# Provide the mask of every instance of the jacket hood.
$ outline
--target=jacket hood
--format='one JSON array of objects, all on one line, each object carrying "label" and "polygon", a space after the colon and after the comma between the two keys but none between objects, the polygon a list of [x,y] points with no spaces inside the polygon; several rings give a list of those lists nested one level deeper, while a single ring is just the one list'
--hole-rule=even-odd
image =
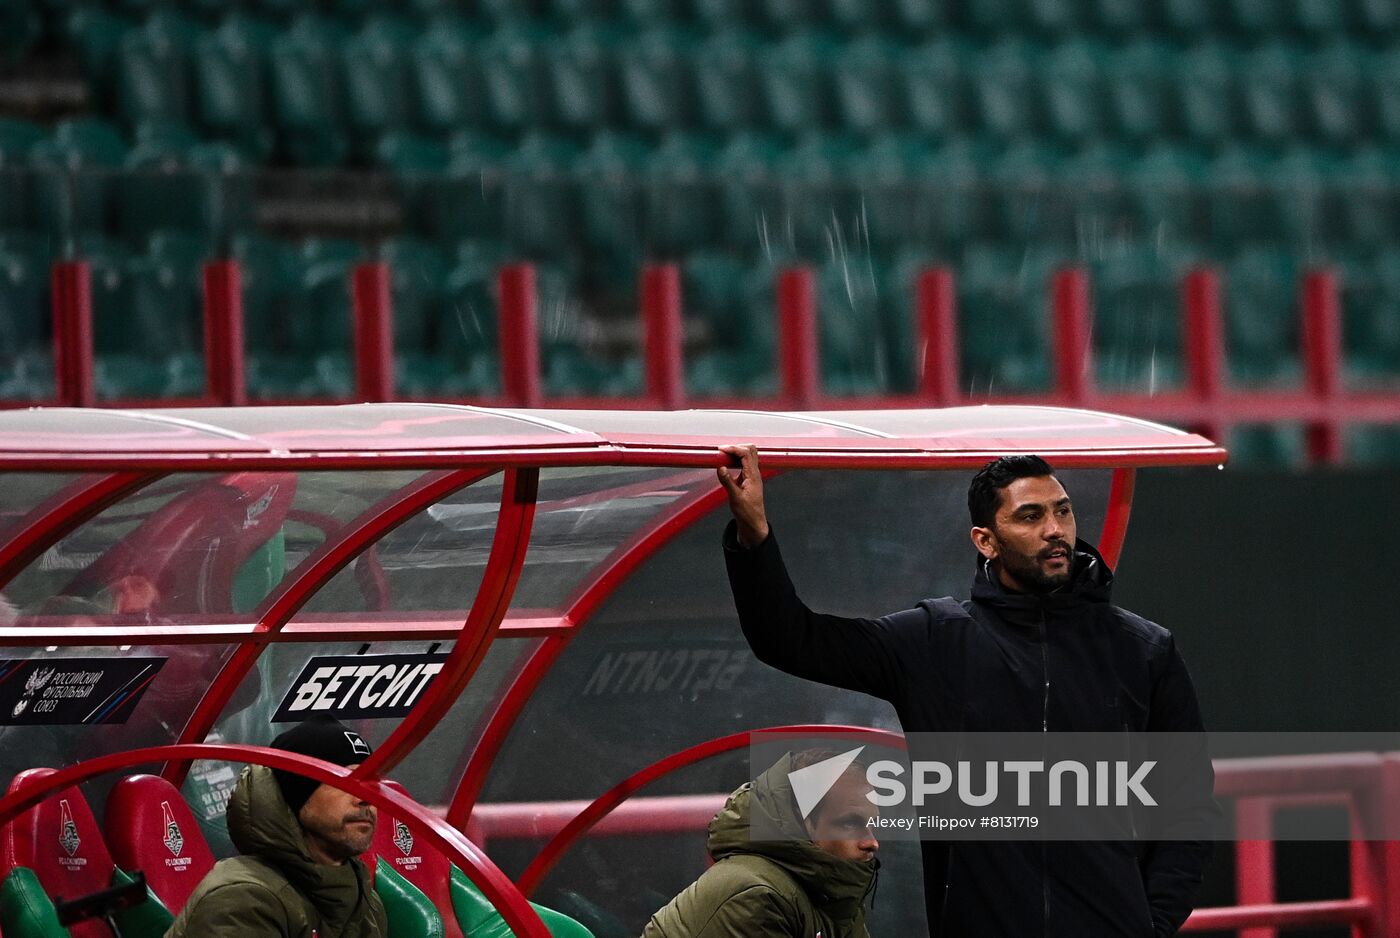
[{"label": "jacket hood", "polygon": [[987,559],[978,554],[976,575],[971,593],[973,601],[995,607],[1009,623],[1029,627],[1038,623],[1042,614],[1069,610],[1085,604],[1110,602],[1114,574],[1095,547],[1082,539],[1077,539],[1074,547],[1073,570],[1070,582],[1055,591],[1041,594],[1017,592],[1007,589],[996,575]]},{"label": "jacket hood", "polygon": [[241,854],[258,858],[282,873],[324,916],[333,921],[346,919],[358,903],[359,894],[367,885],[367,878],[358,858],[348,861],[352,874],[343,867],[322,866],[313,860],[306,846],[300,825],[284,798],[270,768],[252,764],[243,771],[229,800],[227,811],[228,828],[232,841]]},{"label": "jacket hood", "polygon": [[[798,813],[796,800],[788,776],[792,768],[792,754],[786,754],[772,767],[734,792],[709,826],[708,849],[715,860],[738,854],[759,855],[780,866],[799,883],[816,907],[837,921],[849,920],[858,915],[865,897],[874,887],[879,861],[868,863],[834,857],[813,844]],[[783,839],[758,841],[751,838],[752,825],[765,834],[776,830]]]}]

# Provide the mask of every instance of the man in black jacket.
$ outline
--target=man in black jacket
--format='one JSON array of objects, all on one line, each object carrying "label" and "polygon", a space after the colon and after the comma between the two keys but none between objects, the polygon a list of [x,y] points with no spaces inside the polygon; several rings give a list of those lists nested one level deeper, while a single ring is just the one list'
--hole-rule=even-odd
[{"label": "man in black jacket", "polygon": [[[979,555],[971,600],[935,599],[881,618],[847,618],[811,612],[798,598],[766,518],[757,452],[753,446],[726,446],[721,451],[740,461],[741,473],[718,469],[734,518],[723,536],[727,568],[744,635],[759,660],[796,676],[890,700],[906,732],[1202,732],[1203,726],[1189,675],[1168,630],[1109,603],[1112,573],[1092,545],[1077,539],[1072,502],[1046,462],[1035,456],[1002,457],[979,471],[970,487],[971,540]],[[1191,806],[1195,815],[1182,838],[1150,842],[923,842],[925,893],[931,934],[945,938],[1164,936],[1174,935],[1191,910],[1212,846],[1199,833],[1219,810],[1210,797],[1210,764],[1202,756]]]}]

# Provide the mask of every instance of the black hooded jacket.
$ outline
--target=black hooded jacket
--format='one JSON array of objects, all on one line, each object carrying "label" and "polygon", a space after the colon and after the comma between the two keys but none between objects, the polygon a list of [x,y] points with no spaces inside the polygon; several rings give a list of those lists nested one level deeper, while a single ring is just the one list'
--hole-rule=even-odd
[{"label": "black hooded jacket", "polygon": [[[974,732],[1063,731],[1088,732],[1197,732],[1203,729],[1194,689],[1168,630],[1109,603],[1113,575],[1092,545],[1078,541],[1072,583],[1048,595],[1008,592],[980,557],[970,602],[936,598],[882,618],[851,618],[813,613],[798,599],[773,535],[752,550],[739,546],[732,521],[723,538],[728,572],[743,632],[759,660],[795,676],[873,695],[893,703],[905,732]],[[930,933],[941,938],[1163,936],[1174,934],[1190,911],[1213,845],[1204,840],[1164,840],[1153,843],[1020,842],[922,843]],[[1196,802],[1199,815],[1218,813],[1206,787]]]}]

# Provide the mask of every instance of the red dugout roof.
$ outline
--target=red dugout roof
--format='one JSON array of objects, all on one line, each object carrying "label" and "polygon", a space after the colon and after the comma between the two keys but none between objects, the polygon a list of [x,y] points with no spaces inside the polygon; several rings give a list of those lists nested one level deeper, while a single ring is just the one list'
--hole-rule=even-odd
[{"label": "red dugout roof", "polygon": [[1203,437],[1143,420],[1092,411],[1036,406],[978,406],[938,409],[774,413],[732,410],[646,411],[571,411],[513,410],[437,404],[389,403],[325,406],[123,410],[48,408],[0,412],[0,469],[194,469],[270,467],[441,467],[527,465],[714,465],[716,447],[725,443],[756,443],[770,468],[950,468],[977,465],[998,454],[1033,451],[1068,467],[1119,467],[1218,464],[1227,457],[1224,449]]}]

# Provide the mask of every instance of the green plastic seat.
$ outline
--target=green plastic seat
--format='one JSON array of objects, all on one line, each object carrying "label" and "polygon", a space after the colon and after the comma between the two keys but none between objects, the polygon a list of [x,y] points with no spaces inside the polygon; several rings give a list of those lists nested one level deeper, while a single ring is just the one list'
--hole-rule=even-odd
[{"label": "green plastic seat", "polygon": [[672,256],[715,243],[720,239],[723,222],[723,204],[717,179],[712,170],[720,156],[712,140],[702,135],[672,133],[650,153],[645,172],[647,195],[645,207],[644,228],[653,249]]},{"label": "green plastic seat", "polygon": [[1240,86],[1248,128],[1258,140],[1270,145],[1279,146],[1298,137],[1303,129],[1301,101],[1302,97],[1298,77],[1302,67],[1301,56],[1296,48],[1280,43],[1273,43],[1249,54],[1241,63]]},{"label": "green plastic seat", "polygon": [[732,136],[718,155],[715,163],[721,188],[722,236],[727,243],[749,250],[757,248],[768,252],[776,245],[789,245],[785,197],[778,167],[785,151],[781,139],[773,135],[757,132],[746,132]]},{"label": "green plastic seat", "polygon": [[1105,133],[1112,125],[1109,109],[1105,106],[1107,91],[1102,65],[1107,56],[1106,48],[1094,42],[1075,41],[1056,46],[1045,59],[1043,74],[1043,90],[1049,130],[1063,140],[1076,142]]},{"label": "green plastic seat", "polygon": [[1172,70],[1173,80],[1171,84],[1178,96],[1177,105],[1181,121],[1180,132],[1200,144],[1216,145],[1236,137],[1245,118],[1239,99],[1239,90],[1234,69],[1237,54],[1214,42],[1202,44],[1178,55]]},{"label": "green plastic seat", "polygon": [[1209,163],[1207,174],[1211,222],[1209,231],[1212,242],[1226,246],[1236,246],[1277,236],[1284,222],[1280,210],[1280,193],[1273,176],[1274,160],[1267,151],[1244,146],[1231,146]]},{"label": "green plastic seat", "polygon": [[273,112],[284,156],[297,165],[307,167],[337,166],[343,162],[348,152],[348,144],[341,127],[343,115],[341,72],[341,45],[344,40],[344,31],[313,15],[303,15],[273,41],[270,53]]},{"label": "green plastic seat", "polygon": [[866,35],[850,43],[840,50],[834,69],[834,81],[841,122],[848,130],[864,134],[875,134],[897,126],[904,122],[906,106],[902,98],[903,91],[899,66],[900,46],[880,36]]},{"label": "green plastic seat", "polygon": [[276,30],[272,25],[235,12],[225,19],[216,29],[202,33],[196,41],[193,59],[196,120],[212,136],[233,142],[258,158],[265,158],[271,153],[275,140],[265,102],[269,81],[269,50]]},{"label": "green plastic seat", "polygon": [[1160,13],[1165,29],[1185,41],[1198,41],[1202,35],[1207,35],[1221,31],[1227,27],[1226,4],[1216,0],[1165,0],[1160,6]]},{"label": "green plastic seat", "polygon": [[690,15],[691,7],[689,0],[619,0],[620,11],[629,19],[643,26],[657,25],[685,19]]},{"label": "green plastic seat", "polygon": [[1168,239],[1191,242],[1205,239],[1209,234],[1212,206],[1208,189],[1204,184],[1206,173],[1206,160],[1195,149],[1166,145],[1158,145],[1151,148],[1129,169],[1127,179],[1128,196],[1135,216],[1139,219],[1142,230],[1160,230]]},{"label": "green plastic seat", "polygon": [[1004,391],[1045,389],[1049,383],[1046,325],[1049,309],[1049,277],[1062,259],[1043,251],[1007,249],[980,243],[967,249],[960,270],[958,313],[963,366],[961,383],[975,401],[979,394],[992,394]]},{"label": "green plastic seat", "polygon": [[992,37],[1005,35],[1007,31],[1007,24],[1027,24],[1029,14],[1028,5],[1029,0],[969,0],[963,13],[967,28],[984,36]]},{"label": "green plastic seat", "polygon": [[437,18],[414,42],[411,54],[417,99],[417,117],[424,128],[437,133],[445,133],[457,128],[482,125],[488,113],[484,77],[478,52],[481,37],[479,29],[466,21],[455,18]]},{"label": "green plastic seat", "polygon": [[50,312],[47,307],[49,263],[47,253],[28,246],[0,246],[0,362],[11,362],[31,354],[43,355],[48,350],[48,327]]},{"label": "green plastic seat", "polygon": [[533,131],[523,138],[519,146],[506,159],[505,221],[508,238],[528,251],[555,252],[570,244],[578,228],[578,184],[570,172],[578,156],[578,149],[569,139]]},{"label": "green plastic seat", "polygon": [[110,113],[115,105],[117,83],[114,79],[118,48],[125,33],[133,26],[130,21],[99,6],[81,5],[72,8],[65,16],[63,30],[68,45],[77,55],[80,66],[92,95],[94,105],[105,113]]},{"label": "green plastic seat", "polygon": [[442,938],[446,934],[441,916],[433,904],[424,893],[406,879],[381,857],[377,861],[374,879],[374,890],[383,903],[391,934],[399,938]]},{"label": "green plastic seat", "polygon": [[[395,165],[412,195],[413,217],[417,229],[423,233],[451,240],[467,237],[501,237],[505,226],[507,185],[503,172],[509,149],[502,141],[488,134],[463,131],[452,136],[446,145],[446,173],[431,172],[409,183],[411,167]],[[423,169],[432,170],[441,154],[424,149],[417,156],[432,160],[432,165],[418,164]]]},{"label": "green plastic seat", "polygon": [[1352,151],[1338,168],[1339,215],[1349,242],[1357,244],[1383,244],[1396,235],[1397,210],[1400,206],[1394,191],[1393,180],[1400,177],[1400,158],[1389,148],[1370,146]]},{"label": "green plastic seat", "polygon": [[0,888],[0,926],[13,938],[66,938],[68,931],[60,924],[53,902],[46,894],[33,871],[24,867],[16,867],[6,877]]},{"label": "green plastic seat", "polygon": [[[1367,383],[1381,382],[1392,385],[1400,371],[1400,250],[1387,246],[1376,253],[1370,278],[1373,288],[1369,296],[1356,296],[1350,292],[1344,292],[1344,338],[1349,368]],[[1353,275],[1345,273],[1344,291],[1351,285]]]},{"label": "green plastic seat", "polygon": [[[513,933],[504,920],[483,894],[462,871],[454,866],[450,875],[451,892],[453,909],[463,933],[476,938],[510,938]],[[592,931],[565,915],[534,903],[530,903],[554,938],[593,938]]]},{"label": "green plastic seat", "polygon": [[1151,40],[1140,40],[1131,44],[1110,50],[1105,60],[1106,81],[1105,98],[1116,134],[1135,141],[1148,141],[1163,136],[1171,129],[1170,90],[1172,59],[1165,46]]},{"label": "green plastic seat", "polygon": [[1230,463],[1233,468],[1272,469],[1297,469],[1306,465],[1307,461],[1302,427],[1295,424],[1250,424],[1231,427],[1226,433],[1226,441],[1230,454]]},{"label": "green plastic seat", "polygon": [[775,129],[791,133],[808,132],[832,125],[835,119],[831,67],[839,46],[831,35],[809,30],[795,33],[770,48],[760,63],[762,89],[767,98],[770,118]]},{"label": "green plastic seat", "polygon": [[630,250],[635,253],[644,242],[648,191],[642,180],[642,174],[651,154],[650,148],[640,138],[605,132],[595,136],[590,146],[574,164],[573,171],[579,183],[583,227],[588,243],[608,249]]},{"label": "green plastic seat", "polygon": [[1297,296],[1299,271],[1294,256],[1287,251],[1262,247],[1248,247],[1235,256],[1224,271],[1224,311],[1226,331],[1228,374],[1240,386],[1266,386],[1296,381],[1300,368],[1298,346],[1299,329]]},{"label": "green plastic seat", "polygon": [[764,96],[754,93],[760,79],[760,63],[765,47],[750,32],[731,29],[716,33],[708,38],[697,48],[695,56],[695,76],[699,115],[706,125],[721,131],[732,132],[761,127],[768,119]]},{"label": "green plastic seat", "polygon": [[1093,0],[1093,20],[1099,31],[1118,40],[1123,40],[1148,31],[1153,27],[1152,18],[1152,9],[1138,0]]},{"label": "green plastic seat", "polygon": [[1345,37],[1347,33],[1360,27],[1360,19],[1355,9],[1356,4],[1335,2],[1335,0],[1293,0],[1292,18],[1301,32],[1314,42],[1325,42]]},{"label": "green plastic seat", "polygon": [[944,35],[928,43],[910,48],[901,58],[900,67],[910,119],[914,127],[939,139],[964,132],[971,127],[973,114],[968,85],[969,55],[967,48],[957,39]]},{"label": "green plastic seat", "polygon": [[396,238],[385,241],[380,248],[380,259],[390,267],[395,351],[406,355],[429,356],[437,344],[437,324],[443,318],[444,290],[449,263],[440,249],[431,242],[410,238]]},{"label": "green plastic seat", "polygon": [[[749,0],[690,0],[689,5],[692,9],[693,15],[706,29],[715,30],[728,28],[739,29],[757,29],[767,25],[762,22],[763,5]],[[678,2],[677,6],[684,6]]]},{"label": "green plastic seat", "polygon": [[531,24],[519,22],[506,22],[480,44],[479,56],[492,123],[517,132],[546,125],[553,119],[549,112],[550,96],[547,68],[547,49],[544,32]]},{"label": "green plastic seat", "polygon": [[855,161],[859,168],[861,197],[864,203],[863,236],[878,249],[887,251],[909,243],[927,243],[934,239],[933,210],[941,201],[946,189],[930,187],[924,172],[934,150],[926,134],[912,132],[882,134],[860,153]]},{"label": "green plastic seat", "polygon": [[1350,425],[1344,432],[1346,458],[1349,465],[1392,468],[1400,466],[1400,434],[1394,426],[1376,425]]},{"label": "green plastic seat", "polygon": [[897,27],[911,31],[917,36],[930,36],[942,32],[954,18],[954,4],[931,3],[926,0],[893,0],[891,6]]},{"label": "green plastic seat", "polygon": [[[892,4],[883,0],[831,0],[828,4],[831,20],[842,32],[857,33],[869,30],[887,30],[900,25],[895,8],[896,4]],[[929,7],[939,6],[936,4],[924,4]]]},{"label": "green plastic seat", "polygon": [[1295,8],[1294,4],[1275,0],[1229,0],[1221,4],[1228,21],[1228,26],[1240,36],[1252,38],[1284,35],[1294,31],[1296,25],[1292,18]]},{"label": "green plastic seat", "polygon": [[1027,0],[1027,21],[1035,34],[1042,37],[1063,38],[1081,35],[1093,27],[1093,11],[1088,0]]},{"label": "green plastic seat", "polygon": [[84,172],[88,170],[108,171],[118,169],[126,158],[127,146],[113,125],[94,119],[75,119],[58,123],[49,137],[34,145],[30,152],[30,162],[36,171],[34,197],[35,219],[40,229],[69,235],[86,230],[107,230],[116,202],[113,180],[105,174]]},{"label": "green plastic seat", "polygon": [[873,394],[888,390],[891,352],[881,325],[881,291],[883,272],[868,253],[853,251],[825,263],[819,271],[817,288],[822,382],[825,391],[834,395]]},{"label": "green plastic seat", "polygon": [[191,89],[190,59],[198,26],[173,11],[162,10],[151,14],[141,27],[126,32],[119,43],[117,53],[118,110],[129,126],[151,121],[183,122],[190,117]]},{"label": "green plastic seat", "polygon": [[771,278],[766,270],[760,292],[766,302],[755,304],[749,268],[734,255],[717,252],[698,252],[686,258],[682,266],[682,285],[686,315],[699,323],[704,345],[687,358],[686,386],[690,394],[701,396],[734,395],[764,393],[774,386],[774,318]]},{"label": "green plastic seat", "polygon": [[980,196],[974,230],[976,236],[1014,243],[1065,242],[1075,238],[1078,228],[1074,206],[1054,197],[1060,194],[1055,184],[1066,153],[1053,141],[1027,140],[1012,145],[991,161],[987,177],[990,183]]},{"label": "green plastic seat", "polygon": [[127,155],[122,174],[114,182],[119,194],[119,219],[122,232],[134,238],[143,239],[156,230],[175,228],[191,231],[208,231],[211,226],[211,181],[203,169],[193,168],[186,162],[190,149],[197,145],[197,139],[189,129],[181,125],[155,124],[138,127],[136,142]]},{"label": "green plastic seat", "polygon": [[392,16],[376,15],[366,20],[359,31],[345,41],[341,49],[346,96],[346,119],[354,140],[369,140],[378,135],[404,127],[412,119],[414,99],[411,84],[411,39],[417,33],[411,24]]},{"label": "green plastic seat", "polygon": [[1004,140],[1018,139],[1041,132],[1043,123],[1040,97],[1041,67],[1039,59],[1025,43],[1008,39],[999,42],[971,60],[969,72],[980,127],[989,134]]},{"label": "green plastic seat", "polygon": [[1307,117],[1306,123],[1312,133],[1327,143],[1340,146],[1349,146],[1374,132],[1375,120],[1367,94],[1366,77],[1376,69],[1372,54],[1352,44],[1343,42],[1334,44],[1310,55],[1300,70],[1301,93]]},{"label": "green plastic seat", "polygon": [[29,153],[44,137],[44,130],[31,122],[9,118],[0,118],[0,230],[25,228],[30,225],[30,204],[34,178],[28,170]]},{"label": "green plastic seat", "polygon": [[1148,242],[1118,242],[1107,245],[1087,260],[1093,289],[1094,359],[1097,385],[1103,389],[1153,392],[1178,385],[1183,375],[1181,336],[1180,283],[1189,266],[1190,254],[1180,249]]},{"label": "green plastic seat", "polygon": [[1357,31],[1359,35],[1369,36],[1380,42],[1393,41],[1395,35],[1400,29],[1400,9],[1386,0],[1356,0],[1355,11],[1358,20]]},{"label": "green plastic seat", "polygon": [[652,131],[693,126],[696,121],[695,76],[693,69],[695,39],[691,34],[676,28],[652,28],[626,42],[618,51],[618,68],[624,108],[629,123],[635,127]]},{"label": "green plastic seat", "polygon": [[1335,185],[1340,173],[1339,163],[1327,152],[1310,146],[1294,146],[1284,151],[1271,167],[1268,178],[1272,207],[1269,216],[1278,219],[1282,226],[1276,232],[1293,244],[1335,244],[1343,240],[1348,233],[1345,221],[1344,196]]},{"label": "green plastic seat", "polygon": [[1080,244],[1092,244],[1101,239],[1118,237],[1120,232],[1144,230],[1143,220],[1137,215],[1137,206],[1132,198],[1127,179],[1133,165],[1132,151],[1118,142],[1099,141],[1068,156],[1057,166],[1056,179],[1046,210],[1056,234],[1067,235]]},{"label": "green plastic seat", "polygon": [[1378,137],[1392,146],[1400,139],[1400,51],[1388,50],[1376,56],[1370,80],[1371,94],[1373,96]]},{"label": "green plastic seat", "polygon": [[854,182],[860,148],[857,139],[845,135],[809,133],[796,146],[786,152],[779,163],[779,174],[785,182],[786,200],[785,212],[795,244],[799,251],[811,253],[841,251],[860,242],[863,229],[861,191]]},{"label": "green plastic seat", "polygon": [[584,129],[617,125],[621,120],[623,109],[614,59],[622,41],[618,30],[591,23],[584,23],[563,36],[548,41],[549,51],[546,56],[553,101],[552,109],[560,123],[568,127]]}]

